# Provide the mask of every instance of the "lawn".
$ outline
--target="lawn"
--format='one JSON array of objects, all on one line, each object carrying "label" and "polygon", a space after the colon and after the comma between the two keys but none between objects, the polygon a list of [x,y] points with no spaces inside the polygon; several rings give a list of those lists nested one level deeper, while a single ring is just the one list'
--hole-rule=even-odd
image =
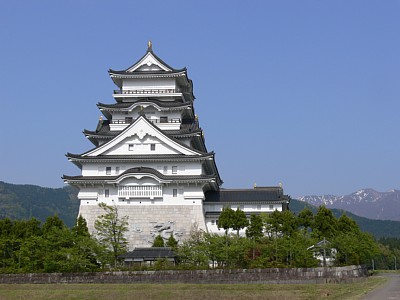
[{"label": "lawn", "polygon": [[105,299],[173,299],[175,300],[184,299],[277,299],[281,300],[285,299],[358,299],[373,288],[383,283],[385,279],[378,276],[374,276],[360,282],[348,284],[228,284],[133,284],[22,284],[0,284],[0,300],[15,299],[27,299],[31,300],[42,299],[77,299],[81,300],[90,299],[100,300]]}]

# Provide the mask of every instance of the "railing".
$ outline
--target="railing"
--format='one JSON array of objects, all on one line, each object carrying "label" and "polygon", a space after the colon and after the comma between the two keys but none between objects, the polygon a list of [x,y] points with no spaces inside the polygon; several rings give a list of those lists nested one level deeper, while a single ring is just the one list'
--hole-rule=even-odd
[{"label": "railing", "polygon": [[162,188],[161,184],[156,186],[119,186],[118,189],[118,197],[129,197],[133,198],[148,197],[162,197]]},{"label": "railing", "polygon": [[114,90],[114,94],[118,94],[116,95],[123,94],[166,94],[177,93],[181,93],[181,89],[144,89],[146,90],[140,89],[142,90]]},{"label": "railing", "polygon": [[[181,119],[179,118],[174,118],[170,119],[149,119],[147,120],[154,124],[161,123],[181,123]],[[131,124],[137,120],[132,118],[128,118],[126,119],[113,119],[111,120],[111,124]]]}]

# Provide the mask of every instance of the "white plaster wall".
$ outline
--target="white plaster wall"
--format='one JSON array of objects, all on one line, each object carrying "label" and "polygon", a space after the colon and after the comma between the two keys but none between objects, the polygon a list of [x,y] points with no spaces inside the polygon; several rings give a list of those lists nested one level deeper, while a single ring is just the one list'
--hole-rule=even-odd
[{"label": "white plaster wall", "polygon": [[[103,155],[133,155],[138,154],[136,155],[151,154],[179,154],[179,152],[170,146],[164,143],[155,137],[150,136],[146,136],[141,140],[137,135],[128,137],[113,147],[105,151]],[[156,150],[152,151],[150,145],[155,144],[155,149]],[[129,145],[134,145],[131,151]]]},{"label": "white plaster wall", "polygon": [[195,186],[191,186],[187,187],[185,185],[184,194],[184,198],[188,200],[195,199],[204,199],[204,194],[202,190]]},{"label": "white plaster wall", "polygon": [[[161,116],[166,117],[168,117],[168,120],[176,120],[181,119],[181,111],[177,110],[172,111],[160,110],[160,111],[155,108],[148,106],[148,107],[144,109],[145,114],[148,119],[152,120],[156,119],[159,120]],[[135,107],[132,111],[128,112],[120,112],[120,111],[112,113],[112,120],[125,120],[126,117],[132,117],[134,121],[139,116],[140,108],[141,107]],[[155,125],[160,125],[157,123],[155,123]]]},{"label": "white plaster wall", "polygon": [[[177,110],[169,111],[164,111],[166,110],[159,111],[155,108],[149,106],[144,109],[146,116],[149,120],[153,120],[154,124],[163,130],[176,130],[180,128],[181,120],[181,111]],[[125,123],[120,124],[117,122],[124,122],[126,117],[132,117],[134,121],[139,115],[140,107],[136,107],[130,112],[114,112],[112,116],[112,121],[110,125],[110,130],[113,131],[122,130],[131,124]],[[169,123],[159,123],[160,117],[168,117]],[[172,119],[175,122],[171,122]]]},{"label": "white plaster wall", "polygon": [[171,78],[152,78],[150,79],[124,79],[122,83],[122,89],[125,90],[130,90],[151,89],[175,89],[176,86],[175,79]]},{"label": "white plaster wall", "polygon": [[98,195],[98,189],[93,187],[85,187],[87,188],[82,187],[79,192],[78,195],[78,199],[83,199],[96,200]]},{"label": "white plaster wall", "polygon": [[[247,213],[255,213],[268,212],[266,213],[272,212],[275,210],[282,211],[282,204],[238,204],[232,203],[228,205],[225,206],[229,206],[234,210],[236,210],[238,206],[242,210]],[[204,207],[205,211],[216,212],[221,212],[224,206],[225,205],[217,204],[205,204]]]},{"label": "white plaster wall", "polygon": [[[116,168],[119,167],[119,174],[131,168],[145,166],[157,170],[161,173],[167,175],[201,175],[202,169],[200,162],[188,162],[184,163],[168,162],[156,162],[152,163],[123,163],[119,164],[111,163],[97,163],[99,164],[91,163],[84,163],[82,167],[82,176],[106,176],[106,167],[111,167],[111,176],[116,176]],[[177,174],[172,174],[172,166],[177,166]],[[167,173],[164,172],[164,167],[167,167]]]},{"label": "white plaster wall", "polygon": [[[81,187],[78,197],[81,201],[81,205],[98,205],[99,202],[103,202],[109,205],[142,205],[146,204],[157,205],[197,205],[202,202],[204,198],[203,185],[187,184],[161,184],[162,186],[163,193],[162,197],[156,197],[152,198],[147,197],[135,198],[118,197],[118,186],[111,185],[98,185],[94,187]],[[148,186],[161,185],[154,178],[145,177],[140,179],[128,178],[122,181],[119,186],[136,186],[141,185]],[[175,198],[172,190],[176,189],[177,193]],[[107,198],[105,190],[110,191]],[[190,197],[186,197],[189,193]]]}]

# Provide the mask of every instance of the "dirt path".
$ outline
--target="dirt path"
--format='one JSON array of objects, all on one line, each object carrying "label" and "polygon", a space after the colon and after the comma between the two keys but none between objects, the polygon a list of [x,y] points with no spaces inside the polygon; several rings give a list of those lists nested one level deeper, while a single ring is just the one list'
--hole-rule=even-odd
[{"label": "dirt path", "polygon": [[362,298],[362,300],[388,300],[386,299],[393,300],[398,299],[400,300],[400,274],[384,273],[380,276],[383,276],[389,278],[389,281],[382,286],[372,291]]}]

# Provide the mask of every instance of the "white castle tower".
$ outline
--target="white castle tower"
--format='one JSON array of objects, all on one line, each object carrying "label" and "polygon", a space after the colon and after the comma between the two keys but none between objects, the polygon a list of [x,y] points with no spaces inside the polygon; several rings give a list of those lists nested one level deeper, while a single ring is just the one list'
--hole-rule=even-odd
[{"label": "white castle tower", "polygon": [[214,153],[207,151],[202,131],[193,107],[194,99],[192,81],[188,78],[186,68],[174,69],[154,54],[150,41],[145,55],[129,68],[121,71],[109,70],[109,75],[118,88],[113,94],[116,103],[110,104],[97,103],[97,105],[105,118],[101,117],[95,131],[84,130],[85,136],[94,144],[94,148],[82,154],[67,153],[67,158],[81,169],[81,176],[63,176],[64,182],[79,188],[80,213],[87,221],[90,232],[94,232],[94,222],[98,216],[104,213],[97,205],[102,202],[118,208],[119,216],[129,216],[129,230],[128,237],[130,248],[150,245],[156,235],[161,234],[166,240],[172,233],[177,240],[183,240],[193,226],[203,230],[217,231],[216,220],[223,206],[230,205],[235,209],[238,205],[248,214],[287,208],[290,198],[284,195],[281,187],[261,188],[246,190],[219,190],[222,183],[214,158]]}]

